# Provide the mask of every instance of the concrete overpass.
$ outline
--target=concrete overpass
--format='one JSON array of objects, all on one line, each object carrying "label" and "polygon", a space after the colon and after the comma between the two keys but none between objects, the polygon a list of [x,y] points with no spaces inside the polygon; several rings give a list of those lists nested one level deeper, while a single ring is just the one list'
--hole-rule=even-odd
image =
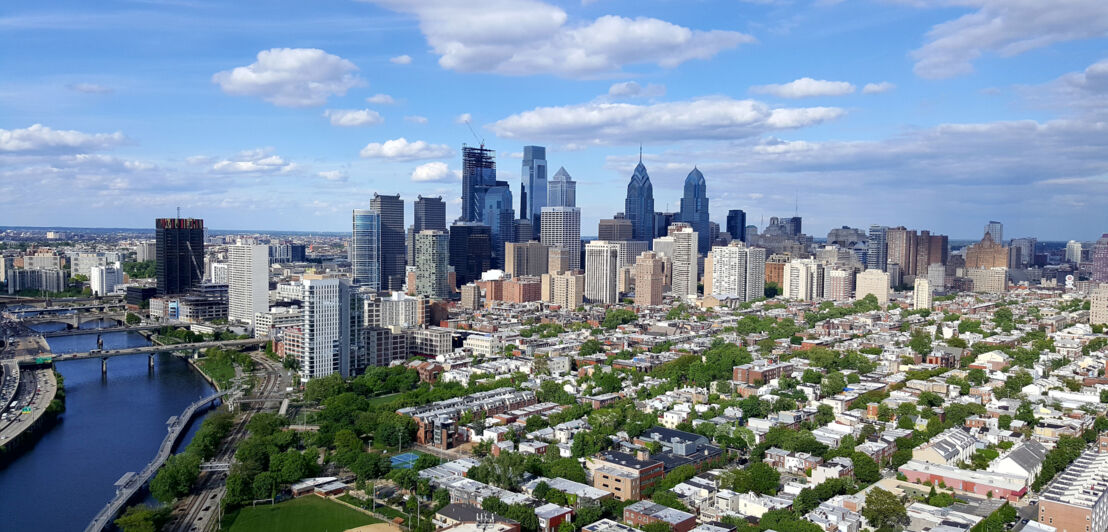
[{"label": "concrete overpass", "polygon": [[41,315],[25,318],[21,321],[27,325],[47,323],[61,323],[65,324],[72,329],[78,329],[81,324],[93,321],[97,321],[106,319],[114,321],[121,325],[125,323],[126,315],[126,310],[120,310],[118,311],[109,311],[81,312],[69,314],[55,314]]},{"label": "concrete overpass", "polygon": [[102,372],[106,374],[107,370],[107,359],[114,357],[146,354],[150,356],[150,364],[153,368],[153,354],[167,352],[192,352],[195,356],[202,349],[217,347],[221,348],[234,347],[259,346],[264,345],[268,342],[268,338],[255,339],[247,339],[158,345],[137,347],[109,350],[102,350],[54,355],[51,360],[55,363],[74,360],[94,359],[98,357],[102,361]]},{"label": "concrete overpass", "polygon": [[157,331],[164,327],[164,325],[138,325],[136,326],[124,326],[108,327],[92,329],[71,329],[39,333],[42,337],[46,338],[105,333],[126,332]]}]

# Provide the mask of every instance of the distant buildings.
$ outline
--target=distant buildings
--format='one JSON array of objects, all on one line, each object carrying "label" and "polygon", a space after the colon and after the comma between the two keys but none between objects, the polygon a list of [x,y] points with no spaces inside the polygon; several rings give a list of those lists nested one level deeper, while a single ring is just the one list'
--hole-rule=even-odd
[{"label": "distant buildings", "polygon": [[976,292],[997,294],[1007,291],[1007,282],[1008,270],[1004,267],[993,267],[991,268],[973,268],[967,269],[967,277],[972,281],[973,291]]},{"label": "distant buildings", "polygon": [[824,292],[824,265],[812,259],[797,259],[784,264],[782,295],[786,298],[801,301],[813,301],[822,297]]},{"label": "distant buildings", "polygon": [[633,228],[631,220],[624,218],[616,218],[612,219],[600,219],[598,225],[598,239],[608,241],[628,241],[633,240]]},{"label": "distant buildings", "polygon": [[628,184],[625,205],[625,216],[633,223],[633,240],[648,241],[655,236],[654,215],[654,202],[652,185],[646,169],[641,160],[639,161]]},{"label": "distant buildings", "polygon": [[112,265],[98,266],[91,267],[89,276],[90,286],[93,295],[98,297],[116,292],[116,287],[123,284],[124,273],[118,262]]},{"label": "distant buildings", "polygon": [[1009,265],[1009,249],[1001,244],[995,239],[991,233],[986,233],[980,242],[967,247],[965,257],[965,265],[967,269],[1007,268]]},{"label": "distant buildings", "polygon": [[994,241],[1001,244],[1004,242],[1003,227],[1003,223],[996,221],[990,221],[985,225],[984,232],[991,235]]},{"label": "distant buildings", "polygon": [[673,249],[671,259],[673,269],[671,290],[677,297],[695,297],[698,293],[697,287],[698,283],[698,263],[697,258],[698,234],[686,223],[676,223],[670,226],[669,235],[673,240]]},{"label": "distant buildings", "polygon": [[585,251],[586,258],[585,275],[585,297],[595,303],[615,304],[619,301],[618,276],[618,245],[605,241],[598,240],[587,243]]},{"label": "distant buildings", "polygon": [[415,294],[435,300],[449,299],[454,287],[450,286],[448,279],[449,267],[449,236],[445,231],[428,229],[415,234],[416,279]]},{"label": "distant buildings", "polygon": [[[547,202],[546,206],[555,207],[575,207],[576,203],[575,199],[576,195],[576,183],[564,167],[560,167],[553,177],[548,180],[547,187]],[[541,214],[541,208],[539,212]]]},{"label": "distant buildings", "polygon": [[857,275],[855,286],[855,299],[861,299],[870,294],[874,295],[882,308],[888,305],[889,291],[889,278],[888,274],[880,270],[865,270]]},{"label": "distant buildings", "polygon": [[449,243],[449,263],[455,270],[457,284],[463,285],[480,279],[482,273],[492,268],[491,262],[492,250],[491,231],[488,226],[475,222],[464,222],[455,222],[450,228]]},{"label": "distant buildings", "polygon": [[426,230],[436,230],[447,231],[445,208],[445,204],[441,197],[425,197],[420,195],[414,203],[414,210],[413,208],[414,219],[413,227],[415,233]]},{"label": "distant buildings", "polygon": [[568,257],[568,268],[575,270],[581,268],[580,260],[581,242],[580,228],[581,212],[578,207],[544,207],[541,214],[542,220],[540,237],[541,243],[553,249],[558,248],[566,250]]},{"label": "distant buildings", "polygon": [[521,201],[520,218],[531,220],[533,231],[541,231],[541,209],[547,205],[548,191],[547,166],[545,146],[524,146],[521,179]]},{"label": "distant buildings", "polygon": [[726,230],[730,235],[732,239],[744,242],[747,242],[746,233],[746,213],[742,210],[733,209],[728,211],[726,222]]},{"label": "distant buildings", "polygon": [[549,298],[543,297],[552,304],[567,309],[576,309],[583,304],[586,280],[584,274],[566,271],[553,274],[543,275],[543,283],[548,283],[550,293]]},{"label": "distant buildings", "polygon": [[204,259],[204,227],[202,219],[158,218],[155,222],[157,254],[156,263],[157,295],[178,294],[186,293],[189,288],[203,281]]},{"label": "distant buildings", "polygon": [[1092,257],[1091,280],[1098,282],[1104,283],[1108,282],[1108,233],[1104,233],[1094,244],[1092,250]]},{"label": "distant buildings", "polygon": [[514,277],[525,276],[540,276],[548,272],[549,249],[547,245],[537,241],[529,241],[518,243],[507,243],[505,255],[505,272]]},{"label": "distant buildings", "polygon": [[710,259],[705,262],[706,276],[710,266],[710,283],[705,283],[706,294],[736,298],[742,301],[752,301],[764,297],[765,277],[765,249],[748,247],[740,241],[733,241],[730,245],[713,247],[710,253]]},{"label": "distant buildings", "polygon": [[887,267],[888,255],[886,227],[877,225],[871,225],[868,235],[866,265],[866,269],[875,269],[885,271]]},{"label": "distant buildings", "polygon": [[698,236],[697,249],[706,251],[710,249],[711,242],[709,226],[709,199],[706,192],[706,182],[702,173],[696,167],[687,175],[684,185],[684,193],[680,203],[681,207],[680,216],[682,222],[689,224]]},{"label": "distant buildings", "polygon": [[635,306],[651,306],[660,305],[663,301],[663,296],[665,260],[654,252],[647,251],[638,256],[634,265],[633,273],[635,288]]},{"label": "distant buildings", "polygon": [[932,294],[931,283],[927,278],[917,277],[914,282],[913,297],[913,309],[920,310],[930,310],[932,305]]},{"label": "distant buildings", "polygon": [[1090,324],[1108,324],[1108,284],[1102,284],[1093,290],[1091,295],[1090,310]]}]

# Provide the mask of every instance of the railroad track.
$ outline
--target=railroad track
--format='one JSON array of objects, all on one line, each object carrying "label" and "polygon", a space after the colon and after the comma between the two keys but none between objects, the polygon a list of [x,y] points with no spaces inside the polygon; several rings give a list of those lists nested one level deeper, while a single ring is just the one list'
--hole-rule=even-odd
[{"label": "railroad track", "polygon": [[[164,529],[172,532],[205,531],[213,529],[216,521],[213,516],[218,515],[220,504],[226,489],[225,484],[227,473],[218,471],[200,472],[195,491],[177,504],[180,513],[175,510],[174,515]],[[231,432],[224,440],[220,449],[211,461],[232,463],[237,444],[248,435],[247,426],[254,415],[266,409],[265,403],[243,403],[240,409],[242,413],[238,418]],[[281,365],[262,356],[257,356],[253,359],[265,368],[263,380],[255,395],[259,397],[268,398],[280,392],[280,379]]]}]

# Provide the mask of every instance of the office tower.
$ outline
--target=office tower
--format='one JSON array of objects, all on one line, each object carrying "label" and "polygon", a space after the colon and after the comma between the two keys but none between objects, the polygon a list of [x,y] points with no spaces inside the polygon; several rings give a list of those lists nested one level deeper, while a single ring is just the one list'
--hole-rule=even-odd
[{"label": "office tower", "polygon": [[932,289],[929,279],[922,277],[917,277],[914,282],[913,299],[913,309],[918,310],[930,310],[932,305]]},{"label": "office tower", "polygon": [[928,266],[931,255],[930,247],[932,240],[929,230],[920,230],[916,238],[916,250],[915,252],[916,262],[912,271],[912,275],[921,275],[925,274]]},{"label": "office tower", "polygon": [[614,304],[618,302],[618,248],[615,244],[604,241],[597,240],[587,243],[585,249],[586,262],[585,271],[585,285],[584,296],[594,303]]},{"label": "office tower", "polygon": [[743,242],[747,242],[746,229],[746,214],[743,210],[733,209],[728,211],[726,222],[726,230],[731,236],[733,240],[737,240]]},{"label": "office tower", "polygon": [[359,286],[365,286],[375,290],[381,289],[381,270],[382,266],[381,257],[381,217],[377,212],[369,210],[355,209],[352,215],[352,235],[350,252],[349,256],[352,267],[353,284]]},{"label": "office tower", "polygon": [[547,172],[547,165],[545,147],[539,146],[525,146],[523,150],[520,218],[530,220],[533,227],[541,230],[541,208],[547,206],[548,187]]},{"label": "office tower", "polygon": [[570,270],[570,255],[575,253],[564,248],[556,247],[549,247],[547,265],[549,273],[556,274]]},{"label": "office tower", "polygon": [[493,186],[479,188],[478,195],[480,206],[480,222],[490,227],[493,250],[492,264],[493,268],[503,268],[504,260],[504,243],[515,241],[515,212],[512,206],[512,195],[507,182],[497,180]]},{"label": "office tower", "polygon": [[915,275],[915,269],[917,262],[917,235],[915,231],[910,231],[902,227],[890,228],[886,229],[887,253],[887,263],[898,263],[902,275]]},{"label": "office tower", "polygon": [[710,249],[710,244],[712,240],[709,225],[709,199],[706,193],[706,182],[702,173],[696,167],[688,174],[684,183],[684,193],[680,203],[680,213],[681,221],[690,225],[698,235],[698,249],[706,251]]},{"label": "office tower", "polygon": [[[156,259],[157,247],[155,241],[144,241],[142,242],[137,242],[135,246],[136,261],[141,262],[148,261]],[[0,282],[4,279],[0,278]]]},{"label": "office tower", "polygon": [[420,195],[414,203],[413,207],[413,226],[415,235],[424,230],[433,230],[446,231],[446,206],[441,196],[433,197],[425,197]]},{"label": "office tower", "polygon": [[463,285],[480,279],[482,273],[491,269],[491,232],[488,226],[474,222],[459,222],[453,224],[450,229],[449,264],[455,269],[457,285]]},{"label": "office tower", "polygon": [[848,301],[853,299],[854,289],[854,270],[850,270],[839,268],[833,268],[835,269],[825,270],[827,277],[825,281],[826,287],[826,298],[835,301]]},{"label": "office tower", "polygon": [[8,256],[0,255],[0,282],[6,283],[8,275],[14,270],[14,257]]},{"label": "office tower", "polygon": [[992,235],[992,240],[997,243],[1003,244],[1004,240],[1003,235],[1003,223],[996,221],[989,221],[984,228],[985,233],[988,233]]},{"label": "office tower", "polygon": [[[1018,257],[1018,262],[1012,266],[1020,269],[1027,268],[1034,265],[1034,260],[1037,243],[1037,239],[1032,237],[1025,237],[1023,238],[1015,238],[1010,241],[1010,254],[1014,257]],[[1018,249],[1018,255],[1016,252]]]},{"label": "office tower", "polygon": [[535,240],[534,235],[533,225],[531,221],[526,219],[515,219],[513,222],[513,231],[514,237],[512,242],[520,243]]},{"label": "office tower", "polygon": [[548,272],[549,249],[546,245],[536,241],[531,241],[522,243],[506,243],[505,262],[505,272],[514,278],[525,276],[539,276]]},{"label": "office tower", "polygon": [[598,225],[598,239],[608,241],[626,241],[633,240],[633,229],[631,221],[625,218],[616,218],[612,219],[600,219]]},{"label": "office tower", "polygon": [[876,225],[871,225],[869,229],[867,248],[867,253],[866,268],[887,271],[888,253],[886,235],[887,227]]},{"label": "office tower", "polygon": [[116,287],[123,284],[123,271],[118,261],[112,265],[100,266],[93,266],[90,270],[89,278],[91,291],[94,296],[100,297],[114,292]]},{"label": "office tower", "polygon": [[424,230],[415,235],[416,259],[416,278],[415,295],[436,300],[449,299],[453,287],[449,286],[448,279],[449,259],[449,236],[445,231],[435,230]]},{"label": "office tower", "polygon": [[619,250],[618,257],[618,265],[620,269],[624,268],[631,267],[638,256],[643,252],[647,251],[650,243],[643,241],[628,240],[626,241],[609,241],[616,245]]},{"label": "office tower", "polygon": [[1094,244],[1092,250],[1092,257],[1091,280],[1097,282],[1103,283],[1108,282],[1108,233],[1104,233]]},{"label": "office tower", "polygon": [[156,260],[157,294],[161,296],[185,293],[193,286],[202,282],[204,267],[204,228],[202,219],[160,218],[156,220],[156,238],[157,256]]},{"label": "office tower", "polygon": [[669,226],[675,222],[679,221],[679,217],[678,213],[666,212],[656,212],[654,216],[654,238],[663,237],[667,236]]},{"label": "office tower", "polygon": [[465,309],[472,310],[480,309],[482,305],[480,289],[474,282],[461,286],[461,297],[460,306]]},{"label": "office tower", "polygon": [[857,274],[855,285],[855,299],[860,300],[870,294],[874,295],[883,309],[888,304],[889,290],[889,277],[888,273],[878,270],[866,270]]},{"label": "office tower", "polygon": [[662,304],[663,300],[665,265],[665,260],[655,253],[647,250],[637,257],[633,269],[633,274],[635,286],[635,306],[653,306]]},{"label": "office tower", "polygon": [[284,264],[302,262],[306,262],[306,246],[302,244],[296,244],[286,241],[274,244],[269,244],[268,248],[269,260],[270,264]]},{"label": "office tower", "polygon": [[765,249],[748,247],[740,241],[732,241],[729,245],[712,247],[710,266],[709,261],[705,261],[705,277],[710,276],[710,282],[705,282],[705,293],[720,297],[736,298],[741,301],[751,301],[764,297],[765,281]]},{"label": "office tower", "polygon": [[989,268],[967,268],[967,277],[973,282],[973,291],[992,294],[1005,292],[1007,288],[1007,267],[991,267]]},{"label": "office tower", "polygon": [[824,265],[812,259],[797,259],[786,263],[784,267],[782,295],[786,298],[801,301],[812,301],[821,298],[824,292]]},{"label": "office tower", "polygon": [[654,217],[654,201],[652,187],[648,173],[640,158],[627,187],[627,193],[625,203],[625,215],[632,223],[634,240],[648,241],[655,236]]},{"label": "office tower", "polygon": [[946,276],[946,266],[939,264],[930,264],[926,273],[926,277],[929,283],[929,287],[932,291],[945,289],[946,284],[945,280]]},{"label": "office tower", "polygon": [[399,194],[390,196],[375,193],[370,205],[370,210],[379,215],[379,228],[380,290],[401,290],[404,282],[405,265],[406,257],[404,242],[405,238],[404,233],[404,203]]},{"label": "office tower", "polygon": [[698,235],[689,224],[681,222],[670,226],[669,235],[674,240],[672,255],[673,270],[671,291],[679,298],[692,297],[697,296],[698,272],[697,250],[698,240]]},{"label": "office tower", "polygon": [[228,246],[229,267],[228,272],[228,319],[247,324],[253,327],[255,315],[267,311],[269,302],[268,245],[240,244]]},{"label": "office tower", "polygon": [[302,381],[325,377],[340,371],[343,336],[343,330],[340,280],[336,278],[325,278],[321,275],[309,274],[301,277],[301,286],[303,310],[303,325],[300,329],[299,373]]},{"label": "office tower", "polygon": [[[930,235],[931,242],[929,247],[930,255],[928,265],[935,264],[941,264],[945,265],[948,261],[949,257],[949,241],[947,235]],[[917,275],[924,275],[926,272],[926,267],[922,270],[917,272]]]},{"label": "office tower", "polygon": [[578,272],[567,271],[559,273],[543,275],[544,287],[548,287],[543,293],[543,300],[567,309],[574,309],[583,305],[586,280],[586,276]]},{"label": "office tower", "polygon": [[887,265],[887,271],[889,278],[890,288],[896,288],[900,286],[903,279],[903,274],[899,264],[890,261]]},{"label": "office tower", "polygon": [[1090,325],[1101,325],[1108,324],[1108,284],[1102,284],[1095,287],[1091,294],[1090,307]]},{"label": "office tower", "polygon": [[581,269],[581,259],[580,218],[581,210],[576,207],[544,207],[541,214],[542,218],[540,237],[541,243],[551,248],[561,248],[567,251],[569,259],[568,269],[573,270]]},{"label": "office tower", "polygon": [[496,180],[495,151],[486,149],[483,144],[479,147],[471,147],[463,145],[462,151],[463,161],[462,184],[462,201],[460,222],[476,222],[481,220],[478,193],[479,187],[494,186]]},{"label": "office tower", "polygon": [[665,235],[654,239],[651,246],[653,251],[660,256],[665,258],[672,264],[675,254],[675,248],[676,242],[673,236],[669,235]]},{"label": "office tower", "polygon": [[[554,207],[576,207],[576,183],[564,168],[560,167],[553,177],[549,179],[547,186],[547,206]],[[541,217],[541,208],[539,212]]]},{"label": "office tower", "polygon": [[1008,259],[1008,255],[1009,249],[998,242],[994,239],[991,232],[986,232],[981,241],[967,247],[965,255],[965,265],[967,269],[1007,268],[1009,264]]},{"label": "office tower", "polygon": [[229,265],[226,263],[211,263],[211,272],[210,279],[213,284],[229,284]]},{"label": "office tower", "polygon": [[1070,240],[1067,244],[1065,252],[1065,261],[1071,263],[1076,264],[1080,264],[1082,252],[1082,243],[1072,240]]}]

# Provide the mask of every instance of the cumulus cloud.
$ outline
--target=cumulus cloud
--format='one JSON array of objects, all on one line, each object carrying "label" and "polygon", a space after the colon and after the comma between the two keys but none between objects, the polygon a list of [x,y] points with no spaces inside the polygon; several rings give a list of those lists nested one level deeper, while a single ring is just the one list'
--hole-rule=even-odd
[{"label": "cumulus cloud", "polygon": [[439,55],[439,64],[444,68],[465,72],[488,72],[512,75],[550,74],[565,77],[584,77],[617,73],[626,65],[651,64],[671,68],[689,60],[710,58],[722,51],[756,41],[752,36],[738,32],[718,30],[702,31],[647,17],[630,18],[608,15],[590,21],[570,22],[565,11],[559,7],[537,0],[499,0],[483,3],[480,9],[452,0],[366,0],[393,10],[414,15],[433,52]]},{"label": "cumulus cloud", "polygon": [[926,44],[911,53],[916,62],[914,68],[916,74],[925,78],[948,78],[973,72],[973,62],[986,53],[994,53],[1002,57],[1010,57],[1035,49],[1061,42],[1102,37],[1108,32],[1108,3],[1101,0],[1068,0],[1064,2],[1053,2],[1037,0],[935,0],[909,2],[917,5],[942,7],[955,6],[977,9],[958,18],[935,25],[926,35]]},{"label": "cumulus cloud", "polygon": [[423,164],[414,169],[411,175],[411,180],[415,182],[444,182],[456,179],[456,175],[450,171],[446,163],[437,161]]},{"label": "cumulus cloud", "polygon": [[236,174],[259,173],[263,174],[286,173],[296,169],[295,163],[290,162],[277,155],[272,154],[270,149],[254,149],[240,152],[231,158],[220,160],[211,166],[211,171],[218,173]]},{"label": "cumulus cloud", "polygon": [[317,176],[326,180],[331,181],[339,182],[343,182],[347,181],[349,176],[345,171],[341,170],[330,170],[326,171],[321,171],[317,173]]},{"label": "cumulus cloud", "polygon": [[1048,107],[1060,108],[1077,115],[1087,117],[1108,115],[1108,58],[1089,65],[1084,71],[1068,73],[1050,82],[1041,85],[1018,88],[1020,94],[1031,103]]},{"label": "cumulus cloud", "polygon": [[104,149],[120,144],[125,140],[122,132],[108,133],[86,133],[74,130],[56,130],[40,124],[34,124],[27,128],[9,130],[0,128],[0,152],[16,153],[21,152],[31,153],[46,152],[71,152]]},{"label": "cumulus cloud", "polygon": [[395,99],[391,95],[379,93],[372,96],[365,98],[368,103],[378,104],[382,104],[387,105],[396,103]]},{"label": "cumulus cloud", "polygon": [[817,124],[840,117],[845,111],[835,107],[773,108],[762,102],[718,97],[695,100],[659,103],[644,105],[598,102],[556,107],[542,107],[509,116],[489,126],[499,137],[514,139],[550,139],[568,143],[597,145],[651,141],[672,141],[706,139],[730,139],[754,136],[769,131],[798,128]]},{"label": "cumulus cloud", "polygon": [[403,137],[390,140],[383,143],[369,143],[360,151],[360,155],[365,158],[378,158],[405,161],[438,158],[449,156],[452,152],[449,146],[441,144],[430,144],[421,140],[410,142]]},{"label": "cumulus cloud", "polygon": [[864,94],[877,94],[887,92],[892,90],[896,87],[893,83],[887,82],[879,82],[877,83],[868,83],[863,87],[862,92]]},{"label": "cumulus cloud", "polygon": [[331,125],[343,127],[351,127],[380,124],[384,122],[383,118],[378,112],[368,109],[340,109],[336,110],[326,110],[323,115],[329,118]]},{"label": "cumulus cloud", "polygon": [[113,88],[93,83],[75,83],[75,84],[68,85],[68,89],[78,92],[90,94],[102,94],[113,93]]},{"label": "cumulus cloud", "polygon": [[405,54],[404,55],[396,56],[389,59],[389,61],[395,64],[403,65],[407,65],[412,62],[412,58],[409,55]]},{"label": "cumulus cloud", "polygon": [[417,124],[424,124],[428,123],[428,119],[425,117],[417,115],[413,115],[409,116],[405,116],[404,119],[406,121]]},{"label": "cumulus cloud", "polygon": [[791,99],[824,96],[839,96],[853,93],[856,87],[849,82],[837,81],[818,80],[808,77],[804,77],[785,84],[770,84],[751,87],[751,92],[763,94],[768,94],[779,97]]},{"label": "cumulus cloud", "polygon": [[303,107],[324,105],[330,96],[343,95],[353,87],[364,83],[355,73],[358,69],[352,62],[319,49],[274,48],[257,53],[257,62],[214,74],[212,79],[226,94],[254,96],[278,106],[291,107]]},{"label": "cumulus cloud", "polygon": [[645,86],[645,87],[634,81],[619,82],[611,85],[608,92],[608,96],[614,98],[657,98],[665,95],[666,89],[665,85],[652,83]]}]

